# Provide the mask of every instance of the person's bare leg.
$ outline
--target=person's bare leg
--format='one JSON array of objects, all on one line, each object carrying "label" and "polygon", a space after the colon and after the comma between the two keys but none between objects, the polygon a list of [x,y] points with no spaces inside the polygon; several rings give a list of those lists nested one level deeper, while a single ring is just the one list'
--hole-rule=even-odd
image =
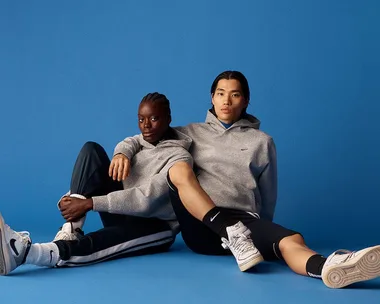
[{"label": "person's bare leg", "polygon": [[177,187],[179,195],[183,204],[188,211],[196,218],[201,221],[208,212],[216,206],[211,199],[207,194],[201,187],[191,167],[187,163],[183,162],[179,162],[173,165],[169,171],[170,181]]},{"label": "person's bare leg", "polygon": [[[338,251],[334,252],[326,259],[319,255],[314,251],[307,247],[301,235],[297,234],[285,238],[280,241],[279,246],[282,256],[289,267],[296,273],[302,275],[307,275],[321,278],[326,286],[333,288],[342,288],[357,282],[364,281],[380,277],[380,245],[366,248],[355,252],[347,251]],[[308,272],[307,267],[309,259],[314,255],[315,261],[319,259],[320,271],[316,276]]]},{"label": "person's bare leg", "polygon": [[181,162],[177,162],[169,171],[169,176],[171,181],[176,187],[182,203],[187,210],[196,218],[201,221],[221,237],[225,249],[229,248],[235,257],[241,271],[245,271],[251,268],[257,264],[263,261],[263,257],[254,245],[251,238],[249,229],[239,221],[230,219],[228,215],[224,215],[223,210],[218,208],[200,185],[191,167],[187,163]]},{"label": "person's bare leg", "polygon": [[311,256],[317,254],[316,252],[307,247],[302,236],[298,234],[293,235],[284,238],[280,241],[279,246],[281,253],[285,261],[290,268],[296,273],[302,275],[307,275],[306,266],[307,262]]}]

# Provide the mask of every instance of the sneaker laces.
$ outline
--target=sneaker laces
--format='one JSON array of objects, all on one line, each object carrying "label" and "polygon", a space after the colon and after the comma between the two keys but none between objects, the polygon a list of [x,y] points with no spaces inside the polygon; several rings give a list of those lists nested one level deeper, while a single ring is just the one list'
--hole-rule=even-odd
[{"label": "sneaker laces", "polygon": [[84,233],[82,229],[78,228],[75,229],[74,232],[69,232],[62,230],[62,227],[61,230],[58,231],[54,239],[55,240],[76,240],[84,235]]},{"label": "sneaker laces", "polygon": [[250,235],[250,231],[248,229],[238,234],[232,236],[230,241],[224,238],[222,238],[223,243],[222,245],[224,249],[225,249],[233,247],[235,251],[236,251],[240,253],[247,251],[253,244],[252,243],[248,237]]},{"label": "sneaker laces", "polygon": [[60,232],[59,230],[55,238],[55,239],[58,238],[60,239],[58,240],[72,240],[72,236],[70,235],[73,233],[69,233],[65,231],[60,230]]},{"label": "sneaker laces", "polygon": [[5,228],[9,234],[15,234],[19,237],[19,241],[24,244],[25,248],[24,252],[24,256],[20,264],[18,265],[24,264],[26,260],[26,258],[30,250],[31,246],[31,242],[30,233],[27,231],[20,231],[18,232],[11,229],[9,225],[5,224]]},{"label": "sneaker laces", "polygon": [[30,237],[30,233],[27,231],[18,231],[20,232],[16,232],[22,237],[23,242],[29,242]]},{"label": "sneaker laces", "polygon": [[30,233],[27,231],[15,231],[12,229],[11,229],[9,225],[5,224],[5,227],[9,234],[14,233],[18,235],[23,243],[28,244],[30,240]]}]

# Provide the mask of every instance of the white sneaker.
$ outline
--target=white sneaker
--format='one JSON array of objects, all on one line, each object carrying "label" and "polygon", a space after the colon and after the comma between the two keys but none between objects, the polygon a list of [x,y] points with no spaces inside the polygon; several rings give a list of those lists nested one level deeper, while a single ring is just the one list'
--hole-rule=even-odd
[{"label": "white sneaker", "polygon": [[82,235],[83,237],[84,233],[80,228],[73,229],[71,222],[70,225],[66,225],[69,223],[64,223],[66,224],[62,227],[60,229],[53,240],[54,243],[54,241],[65,240],[78,240]]},{"label": "white sneaker", "polygon": [[226,238],[222,238],[222,245],[224,249],[229,248],[235,257],[236,260],[241,271],[245,271],[251,268],[259,263],[263,261],[262,255],[254,245],[252,240],[250,237],[251,232],[243,223],[239,221],[236,225],[230,226],[226,228],[228,237],[228,241]]},{"label": "white sneaker", "polygon": [[6,275],[12,271],[25,262],[28,253],[30,249],[31,244],[31,240],[28,232],[17,232],[13,230],[7,225],[5,223],[3,218],[0,213],[0,275]]},{"label": "white sneaker", "polygon": [[358,251],[339,250],[331,254],[327,259],[322,270],[322,279],[326,286],[333,288],[341,288],[354,283],[372,279],[380,276],[380,245],[371,247]]}]

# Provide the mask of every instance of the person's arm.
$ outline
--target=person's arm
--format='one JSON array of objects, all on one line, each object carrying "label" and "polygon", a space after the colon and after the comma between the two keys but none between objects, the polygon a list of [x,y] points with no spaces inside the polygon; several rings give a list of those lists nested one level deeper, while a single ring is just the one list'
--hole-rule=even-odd
[{"label": "person's arm", "polygon": [[261,218],[266,219],[272,221],[274,216],[275,209],[277,200],[277,163],[276,148],[272,138],[268,142],[268,149],[267,151],[269,160],[267,165],[261,174],[258,181],[258,185],[261,196],[262,201],[262,205],[260,215]]},{"label": "person's arm", "polygon": [[141,135],[136,135],[134,136],[125,138],[125,139],[117,144],[114,150],[114,156],[118,154],[122,154],[126,156],[130,161],[134,156],[136,154],[140,151],[141,147],[140,141],[139,140],[139,136]]},{"label": "person's arm", "polygon": [[192,156],[184,149],[180,149],[182,150],[170,159],[170,160],[159,173],[150,178],[146,178],[145,182],[139,186],[109,193],[108,195],[92,197],[94,211],[121,214],[125,214],[146,217],[157,217],[162,218],[166,212],[166,206],[162,204],[164,196],[169,199],[168,195],[167,174],[168,170],[177,162],[182,161],[189,163],[192,167]]},{"label": "person's arm", "polygon": [[130,163],[135,154],[139,152],[141,148],[141,145],[139,139],[140,135],[136,135],[134,136],[125,138],[125,139],[117,144],[114,150],[113,158],[112,158],[109,169],[109,176],[115,180],[119,181],[123,181],[128,177],[130,169]]},{"label": "person's arm", "polygon": [[[121,181],[127,178],[129,174],[130,166],[130,161],[137,152],[140,151],[141,147],[139,140],[139,135],[134,135],[136,136],[126,138],[122,141],[117,144],[114,151],[114,156],[111,161],[109,169],[109,176],[115,180]],[[71,221],[86,214],[89,211],[93,209],[93,198],[82,199],[74,198],[69,197],[71,193],[69,192],[62,196],[57,204],[58,209],[60,210],[62,215],[67,221]]]}]

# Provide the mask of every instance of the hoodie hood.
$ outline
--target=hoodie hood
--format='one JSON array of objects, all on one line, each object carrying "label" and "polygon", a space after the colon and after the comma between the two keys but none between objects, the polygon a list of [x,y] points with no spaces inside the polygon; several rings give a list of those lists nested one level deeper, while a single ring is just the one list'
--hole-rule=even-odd
[{"label": "hoodie hood", "polygon": [[[250,114],[245,114],[242,118],[231,125],[230,129],[238,127],[245,128],[251,128],[259,130],[260,126],[260,120],[254,116]],[[226,129],[214,114],[213,114],[210,109],[207,113],[205,123],[210,125],[211,126],[216,129],[225,130],[227,130]]]},{"label": "hoodie hood", "polygon": [[171,133],[169,138],[166,138],[160,141],[156,146],[144,140],[143,135],[139,133],[139,141],[142,147],[142,148],[146,148],[151,149],[157,147],[168,147],[173,146],[171,147],[177,146],[181,147],[187,150],[189,150],[190,146],[191,146],[192,140],[189,136],[185,134],[180,131],[170,128]]}]

